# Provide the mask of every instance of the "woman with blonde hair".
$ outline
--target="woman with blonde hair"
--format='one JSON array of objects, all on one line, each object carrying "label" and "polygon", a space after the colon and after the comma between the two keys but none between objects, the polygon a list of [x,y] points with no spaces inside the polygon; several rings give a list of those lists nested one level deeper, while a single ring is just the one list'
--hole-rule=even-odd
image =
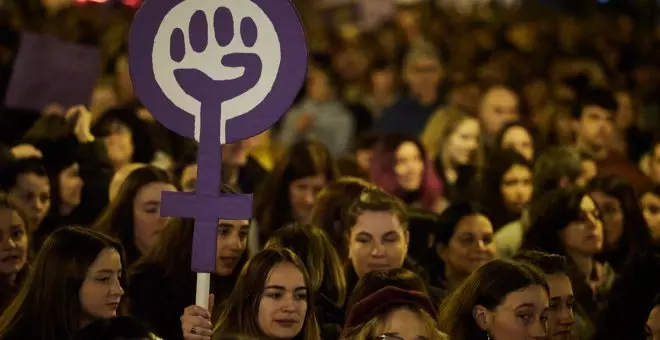
[{"label": "woman with blonde hair", "polygon": [[480,137],[481,129],[478,119],[454,109],[438,110],[430,120],[420,139],[427,152],[428,157],[433,160],[438,174],[444,184],[444,196],[451,202],[467,200],[459,195],[469,194],[470,188],[483,164],[483,145]]}]

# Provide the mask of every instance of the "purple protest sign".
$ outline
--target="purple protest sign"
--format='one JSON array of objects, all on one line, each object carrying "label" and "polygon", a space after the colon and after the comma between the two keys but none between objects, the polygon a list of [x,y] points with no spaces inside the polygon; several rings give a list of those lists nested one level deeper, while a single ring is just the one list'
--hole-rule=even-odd
[{"label": "purple protest sign", "polygon": [[147,0],[135,16],[130,33],[129,50],[130,73],[137,95],[157,120],[169,129],[183,136],[193,138],[199,142],[197,189],[195,193],[164,193],[161,212],[167,216],[195,218],[192,269],[200,273],[210,273],[215,271],[217,222],[219,218],[231,220],[250,219],[252,210],[251,195],[220,195],[221,144],[231,143],[257,135],[269,128],[288,110],[303,84],[307,68],[307,47],[301,21],[290,0]]},{"label": "purple protest sign", "polygon": [[30,110],[40,112],[49,104],[56,103],[66,107],[83,104],[89,104],[96,81],[101,70],[101,62],[100,51],[96,48],[58,40],[54,37],[32,33],[23,33],[5,100],[5,106],[10,108]]}]

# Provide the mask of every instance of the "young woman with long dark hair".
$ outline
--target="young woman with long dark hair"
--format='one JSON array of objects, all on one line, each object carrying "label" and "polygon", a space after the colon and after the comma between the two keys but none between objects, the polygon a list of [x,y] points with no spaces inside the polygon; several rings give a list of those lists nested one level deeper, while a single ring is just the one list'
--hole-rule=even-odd
[{"label": "young woman with long dark hair", "polygon": [[125,262],[121,245],[109,237],[99,232],[81,227],[66,227],[57,230],[48,237],[33,263],[31,272],[16,298],[0,317],[0,339],[5,340],[39,339],[44,340],[72,339],[77,331],[95,320],[115,318],[123,295]]}]

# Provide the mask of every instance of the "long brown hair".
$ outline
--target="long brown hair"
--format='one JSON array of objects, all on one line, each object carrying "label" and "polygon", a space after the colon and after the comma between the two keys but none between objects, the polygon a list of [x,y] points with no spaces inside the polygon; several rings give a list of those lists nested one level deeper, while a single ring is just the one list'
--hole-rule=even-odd
[{"label": "long brown hair", "polygon": [[[226,303],[226,307],[220,317],[220,321],[215,329],[215,333],[235,333],[263,339],[264,335],[258,323],[259,307],[265,285],[272,269],[280,263],[292,263],[302,272],[307,288],[311,289],[312,285],[304,265],[300,259],[289,249],[268,248],[261,251],[253,256],[242,269],[233,291]],[[307,294],[307,308],[303,330],[293,339],[300,340],[320,340],[320,332],[314,312],[313,294]]]},{"label": "long brown hair", "polygon": [[303,141],[293,145],[275,165],[274,169],[259,189],[255,196],[254,209],[254,217],[258,224],[261,231],[260,239],[263,244],[273,231],[290,223],[294,222],[289,192],[291,183],[296,180],[307,177],[323,175],[328,182],[332,181],[339,176],[336,164],[326,146],[319,142],[313,141]]},{"label": "long brown hair", "polygon": [[286,248],[291,250],[298,255],[305,264],[312,284],[311,289],[315,294],[323,294],[334,303],[338,306],[342,306],[345,301],[347,293],[346,280],[341,261],[329,239],[321,229],[310,225],[302,225],[296,224],[282,228],[275,232],[266,245],[267,248],[273,247]]},{"label": "long brown hair", "polygon": [[486,332],[480,329],[473,316],[473,310],[478,304],[492,311],[501,304],[509,293],[519,290],[532,285],[540,285],[549,291],[545,275],[538,269],[530,265],[509,260],[497,259],[482,266],[473,273],[448,297],[444,300],[439,310],[439,325],[440,331],[444,332],[453,340],[487,340]]},{"label": "long brown hair", "polygon": [[377,188],[376,185],[355,177],[343,177],[328,185],[320,192],[312,212],[312,224],[317,227],[321,228],[326,234],[334,246],[341,260],[346,260],[348,255],[348,243],[347,234],[342,222],[342,215],[356,198],[367,188]]},{"label": "long brown hair", "polygon": [[7,209],[17,213],[24,225],[28,243],[26,250],[28,253],[28,260],[16,275],[12,282],[3,278],[0,281],[0,312],[4,311],[4,307],[8,305],[18,292],[24,283],[29,273],[30,269],[29,262],[31,258],[30,247],[31,238],[32,238],[31,234],[34,230],[34,227],[28,217],[26,209],[18,202],[10,198],[5,193],[0,193],[0,209]]},{"label": "long brown hair", "polygon": [[[103,250],[109,248],[116,250],[121,255],[122,267],[126,268],[124,263],[123,250],[120,244],[102,233],[82,227],[65,227],[54,232],[47,239],[33,262],[33,269],[18,295],[0,318],[0,336],[3,340],[14,339],[31,339],[50,340],[71,339],[79,329],[83,314],[80,298],[80,290],[89,268]],[[119,282],[125,288],[123,275]]]},{"label": "long brown hair", "polygon": [[160,182],[164,183],[173,184],[172,180],[167,172],[152,166],[147,166],[135,170],[128,176],[119,191],[116,198],[107,208],[102,215],[94,225],[93,229],[100,231],[121,241],[126,250],[127,262],[130,265],[136,262],[141,256],[140,252],[137,247],[134,240],[134,201],[139,191],[148,184]]}]

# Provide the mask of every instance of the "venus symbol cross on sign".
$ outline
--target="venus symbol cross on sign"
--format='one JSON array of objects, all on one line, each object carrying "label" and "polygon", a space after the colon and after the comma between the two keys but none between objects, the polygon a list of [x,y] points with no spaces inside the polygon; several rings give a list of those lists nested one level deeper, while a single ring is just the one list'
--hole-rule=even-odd
[{"label": "venus symbol cross on sign", "polygon": [[251,215],[251,195],[219,195],[221,164],[221,144],[232,143],[257,135],[271,126],[288,110],[303,83],[307,67],[307,52],[304,34],[298,14],[289,0],[147,0],[135,16],[131,29],[129,51],[130,73],[138,97],[157,120],[167,128],[185,137],[193,138],[199,142],[197,187],[195,193],[164,193],[161,212],[164,216],[187,217],[195,218],[192,267],[194,271],[210,273],[215,269],[217,222],[219,218],[231,220],[249,219]]}]

